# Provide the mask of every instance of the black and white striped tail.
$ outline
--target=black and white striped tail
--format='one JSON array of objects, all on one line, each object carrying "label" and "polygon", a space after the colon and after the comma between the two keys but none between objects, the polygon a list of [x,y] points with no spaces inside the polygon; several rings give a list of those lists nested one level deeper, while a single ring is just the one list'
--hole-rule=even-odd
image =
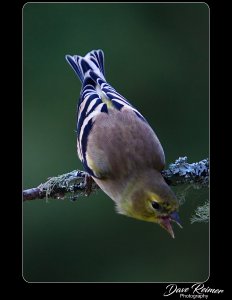
[{"label": "black and white striped tail", "polygon": [[84,57],[76,55],[73,56],[69,55],[64,56],[73,69],[78,76],[81,82],[83,83],[87,75],[89,75],[89,72],[92,71],[98,75],[101,78],[105,80],[104,75],[105,77],[104,64],[104,54],[102,50],[93,50],[85,55]]}]

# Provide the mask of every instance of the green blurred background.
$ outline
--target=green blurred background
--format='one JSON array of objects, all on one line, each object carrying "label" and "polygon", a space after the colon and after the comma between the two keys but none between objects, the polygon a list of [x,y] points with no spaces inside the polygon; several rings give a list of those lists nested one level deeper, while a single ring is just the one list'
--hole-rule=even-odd
[{"label": "green blurred background", "polygon": [[[82,167],[76,155],[75,113],[81,85],[73,71],[64,59],[65,54],[74,54],[85,55],[88,51],[99,48],[104,50],[106,75],[108,82],[137,107],[155,130],[165,150],[167,165],[180,156],[188,156],[189,161],[193,162],[208,157],[209,111],[209,9],[205,3],[178,4],[51,4],[27,3],[23,9],[23,131],[23,188],[36,187],[48,177],[64,173]],[[30,282],[36,281],[118,282],[170,282],[205,281],[209,274],[209,224],[190,224],[190,218],[196,207],[208,198],[208,190],[191,190],[187,195],[185,204],[181,208],[180,214],[184,227],[183,231],[174,225],[174,229],[176,236],[174,240],[157,225],[135,220],[115,213],[113,202],[102,192],[73,202],[66,200],[43,200],[29,201],[23,204],[23,277]]]}]

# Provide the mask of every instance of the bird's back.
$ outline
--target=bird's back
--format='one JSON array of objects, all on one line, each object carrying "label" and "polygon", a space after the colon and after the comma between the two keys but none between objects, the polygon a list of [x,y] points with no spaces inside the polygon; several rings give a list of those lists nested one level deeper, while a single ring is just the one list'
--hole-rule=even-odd
[{"label": "bird's back", "polygon": [[130,110],[125,108],[120,111],[115,109],[111,109],[108,114],[101,114],[96,118],[95,123],[88,141],[87,152],[88,153],[87,160],[88,164],[94,164],[94,168],[99,170],[100,173],[100,177],[112,178],[119,175],[122,176],[129,176],[136,172],[141,172],[142,169],[151,168],[161,171],[164,167],[165,161],[163,149],[155,133],[147,123],[140,119]]}]

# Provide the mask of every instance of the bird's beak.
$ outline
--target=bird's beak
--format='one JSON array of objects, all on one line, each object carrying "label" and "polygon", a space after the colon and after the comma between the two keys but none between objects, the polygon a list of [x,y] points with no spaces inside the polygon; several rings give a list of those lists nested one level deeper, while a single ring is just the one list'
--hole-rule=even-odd
[{"label": "bird's beak", "polygon": [[173,238],[175,238],[174,234],[170,221],[171,220],[170,217],[166,216],[165,217],[161,217],[160,219],[160,223],[159,223],[161,227],[165,229],[172,237]]},{"label": "bird's beak", "polygon": [[178,213],[176,212],[174,212],[170,214],[170,217],[171,221],[177,222],[176,223],[180,226],[178,227],[183,228],[181,224],[180,218]]},{"label": "bird's beak", "polygon": [[176,238],[175,237],[171,224],[171,220],[172,221],[176,222],[182,229],[181,223],[180,225],[180,220],[179,216],[177,212],[174,212],[169,215],[171,216],[164,216],[160,218],[160,223],[159,223],[161,227],[165,229],[172,237],[172,238]]}]

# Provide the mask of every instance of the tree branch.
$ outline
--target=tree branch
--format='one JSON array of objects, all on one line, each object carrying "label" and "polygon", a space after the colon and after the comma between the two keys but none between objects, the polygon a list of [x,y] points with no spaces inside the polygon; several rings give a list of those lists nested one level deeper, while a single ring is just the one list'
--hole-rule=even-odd
[{"label": "tree branch", "polygon": [[[63,199],[67,197],[74,201],[80,196],[89,195],[89,187],[88,182],[86,179],[88,176],[86,172],[77,170],[75,170],[68,173],[60,175],[56,177],[50,177],[45,183],[41,183],[38,187],[29,189],[23,191],[23,201],[30,200],[42,199],[44,198]],[[175,163],[169,165],[168,169],[164,170],[162,174],[167,183],[171,185],[188,184],[198,188],[208,186],[209,182],[209,163],[208,159],[205,159],[196,163],[191,164],[187,163],[187,157],[181,157],[175,161]],[[99,189],[95,182],[93,182],[91,188],[91,193]]]},{"label": "tree branch", "polygon": [[186,157],[181,157],[175,161],[175,163],[169,165],[168,169],[163,171],[162,174],[165,179],[170,182],[171,185],[188,184],[194,185],[196,187],[207,187],[209,183],[209,162],[208,158],[192,164],[187,163],[187,157],[185,156]]}]

